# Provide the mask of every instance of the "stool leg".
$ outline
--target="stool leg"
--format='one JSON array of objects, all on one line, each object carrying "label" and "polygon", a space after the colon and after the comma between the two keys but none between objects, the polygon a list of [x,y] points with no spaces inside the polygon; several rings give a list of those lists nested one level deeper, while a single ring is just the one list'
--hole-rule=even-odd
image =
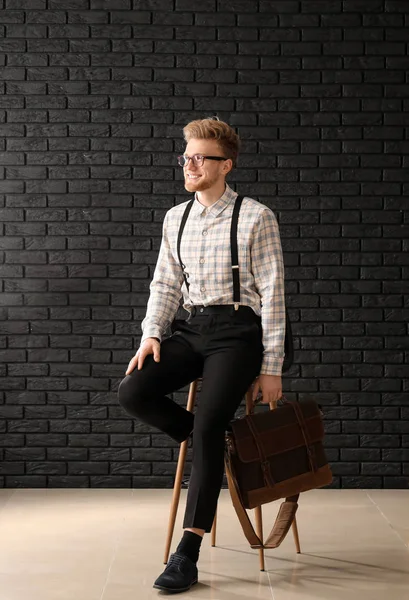
[{"label": "stool leg", "polygon": [[[254,508],[255,512],[256,533],[263,544],[263,535],[262,514],[262,510],[260,506]],[[253,410],[252,391],[252,385],[245,394],[246,408],[246,415],[250,414]],[[260,566],[260,570],[263,571],[265,570],[264,554],[264,549],[263,547],[259,549]],[[272,404],[269,408],[273,408]]]},{"label": "stool leg", "polygon": [[211,531],[211,546],[214,547],[216,546],[216,534],[217,516],[217,508],[215,514],[213,523]]},{"label": "stool leg", "polygon": [[[261,506],[257,506],[259,507],[255,507],[256,532],[262,543],[263,543],[263,535],[262,514],[262,510]],[[263,571],[265,570],[264,553],[264,549],[263,547],[259,549],[260,566],[260,570]]]},{"label": "stool leg", "polygon": [[[164,557],[164,564],[167,564],[173,535],[176,517],[179,503],[182,479],[184,470],[188,444],[188,440],[186,440],[181,443],[180,447],[176,474],[170,511]],[[197,379],[190,384],[187,407],[188,412],[192,412],[196,395],[197,387]]]},{"label": "stool leg", "polygon": [[296,518],[295,516],[292,523],[292,530],[297,553],[301,553],[299,537],[298,532],[298,530]]}]

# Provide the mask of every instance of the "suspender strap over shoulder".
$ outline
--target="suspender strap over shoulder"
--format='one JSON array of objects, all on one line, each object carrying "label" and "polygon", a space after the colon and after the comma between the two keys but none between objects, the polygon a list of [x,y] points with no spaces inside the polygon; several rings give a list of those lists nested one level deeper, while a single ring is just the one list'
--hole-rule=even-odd
[{"label": "suspender strap over shoulder", "polygon": [[230,236],[231,248],[232,273],[233,277],[233,301],[235,309],[238,310],[240,302],[240,276],[239,272],[238,249],[237,235],[239,214],[241,206],[243,200],[243,196],[238,196],[236,199],[233,211]]},{"label": "suspender strap over shoulder", "polygon": [[177,246],[177,252],[180,265],[182,270],[185,283],[187,289],[189,292],[189,284],[187,278],[189,275],[185,270],[186,266],[182,263],[180,251],[182,237],[186,222],[194,202],[194,199],[188,202],[183,215],[181,222],[178,233]]}]

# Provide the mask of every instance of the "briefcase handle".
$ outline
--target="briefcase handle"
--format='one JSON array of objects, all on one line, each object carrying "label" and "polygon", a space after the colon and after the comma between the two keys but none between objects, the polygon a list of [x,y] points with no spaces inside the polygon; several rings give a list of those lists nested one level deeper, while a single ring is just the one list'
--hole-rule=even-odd
[{"label": "briefcase handle", "polygon": [[[299,401],[294,401],[287,399],[285,395],[283,393],[281,397],[275,402],[273,402],[269,403],[270,409],[271,410],[273,410],[279,406],[293,402],[297,402]],[[261,400],[262,396],[259,396],[261,397],[254,402],[249,402],[247,398],[246,399],[246,414],[253,414],[254,412],[254,408],[261,403]]]}]

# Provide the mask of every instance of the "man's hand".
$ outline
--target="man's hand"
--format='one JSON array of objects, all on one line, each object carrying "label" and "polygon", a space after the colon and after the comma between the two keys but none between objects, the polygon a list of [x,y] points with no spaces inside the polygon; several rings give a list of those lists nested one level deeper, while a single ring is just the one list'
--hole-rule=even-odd
[{"label": "man's hand", "polygon": [[282,397],[282,380],[281,376],[269,375],[265,374],[261,374],[255,382],[253,389],[252,399],[254,403],[260,391],[262,396],[261,403],[266,404],[272,403],[276,404],[278,400]]},{"label": "man's hand", "polygon": [[153,354],[155,362],[160,362],[160,341],[156,338],[146,338],[140,347],[135,355],[131,360],[126,371],[125,375],[129,375],[134,369],[137,365],[139,371],[142,367],[145,359],[147,355]]}]

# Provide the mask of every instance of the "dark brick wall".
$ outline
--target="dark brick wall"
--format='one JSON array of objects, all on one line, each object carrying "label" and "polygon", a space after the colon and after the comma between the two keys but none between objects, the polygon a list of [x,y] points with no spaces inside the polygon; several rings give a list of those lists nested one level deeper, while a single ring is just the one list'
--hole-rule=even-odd
[{"label": "dark brick wall", "polygon": [[[117,403],[116,390],[130,359],[137,349],[165,211],[186,197],[174,156],[183,149],[181,128],[189,119],[217,114],[237,128],[243,140],[243,154],[233,180],[239,190],[271,206],[279,220],[285,254],[287,294],[295,336],[297,363],[283,381],[288,398],[316,397],[325,409],[328,451],[338,487],[405,487],[409,475],[408,332],[409,309],[408,128],[408,3],[404,0],[287,0],[0,0],[0,244],[1,301],[0,486],[7,487],[122,487],[171,486],[178,449],[163,436],[127,417]],[[175,395],[184,401],[184,390]]]}]

